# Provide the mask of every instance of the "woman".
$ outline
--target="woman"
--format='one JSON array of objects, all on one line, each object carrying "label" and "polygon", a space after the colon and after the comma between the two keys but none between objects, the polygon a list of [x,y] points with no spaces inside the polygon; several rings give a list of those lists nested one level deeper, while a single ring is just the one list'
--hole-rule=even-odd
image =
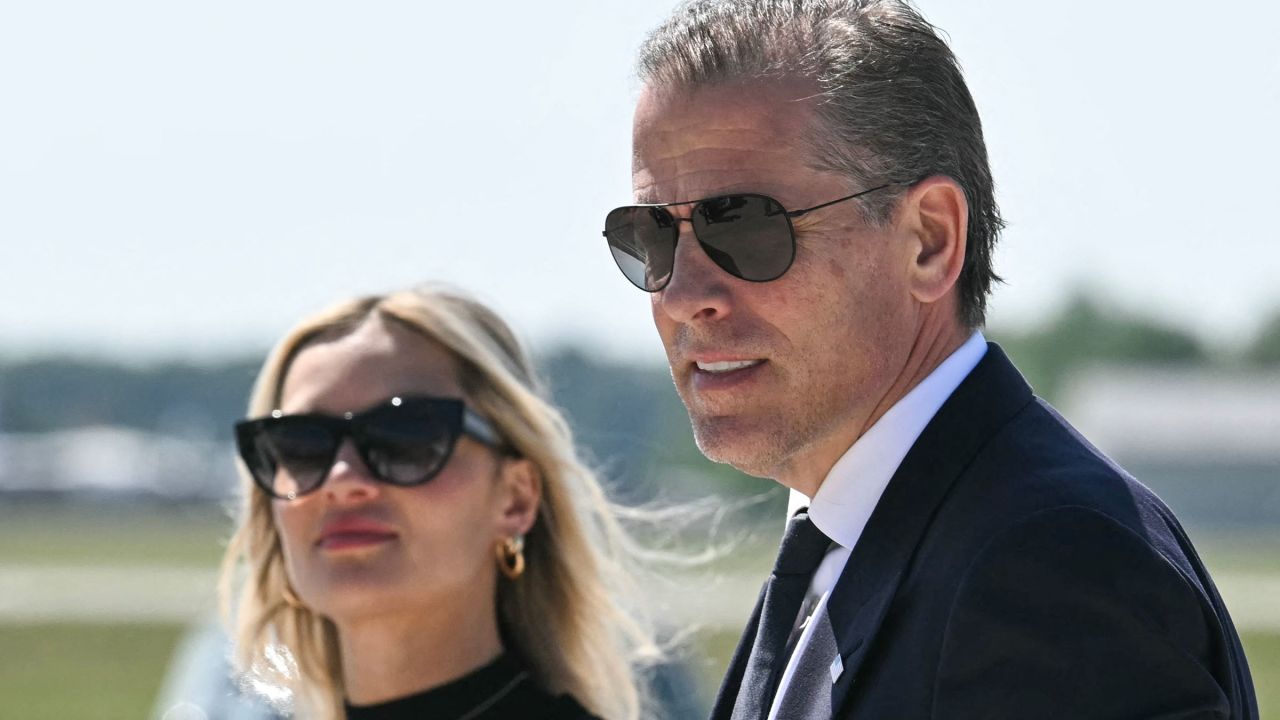
[{"label": "woman", "polygon": [[248,420],[236,425],[245,496],[240,523],[223,562],[223,600],[239,589],[234,621],[239,663],[260,681],[264,675],[291,689],[298,718],[429,718],[465,720],[588,718],[633,719],[641,712],[632,663],[653,650],[650,635],[617,604],[626,576],[610,554],[623,546],[602,491],[576,455],[565,421],[537,392],[528,361],[507,326],[490,311],[472,300],[432,289],[348,301],[301,323],[273,350],[256,383]]}]

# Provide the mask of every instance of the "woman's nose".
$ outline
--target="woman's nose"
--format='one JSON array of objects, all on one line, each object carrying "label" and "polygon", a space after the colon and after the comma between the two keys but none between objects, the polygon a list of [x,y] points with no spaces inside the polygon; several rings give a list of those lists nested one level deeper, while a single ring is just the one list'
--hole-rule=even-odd
[{"label": "woman's nose", "polygon": [[381,491],[381,483],[373,475],[364,462],[352,441],[348,438],[343,440],[325,479],[323,486],[327,496],[335,502],[359,502],[377,497]]}]

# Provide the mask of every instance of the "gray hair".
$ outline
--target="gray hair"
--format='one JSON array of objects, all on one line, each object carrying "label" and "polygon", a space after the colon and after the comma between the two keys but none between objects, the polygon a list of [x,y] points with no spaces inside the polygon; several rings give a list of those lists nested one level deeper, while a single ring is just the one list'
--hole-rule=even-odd
[{"label": "gray hair", "polygon": [[[640,79],[650,87],[684,89],[730,81],[798,77],[814,80],[818,87],[818,129],[806,138],[814,169],[844,174],[854,189],[895,181],[915,181],[935,174],[950,177],[965,191],[969,213],[965,262],[959,280],[959,320],[971,329],[983,325],[991,284],[1001,281],[992,268],[993,249],[1004,223],[998,208],[979,116],[954,55],[939,33],[915,8],[901,0],[692,0],[681,5],[642,45],[639,60]],[[902,192],[884,192],[858,199],[869,222],[882,226],[890,221]]]}]

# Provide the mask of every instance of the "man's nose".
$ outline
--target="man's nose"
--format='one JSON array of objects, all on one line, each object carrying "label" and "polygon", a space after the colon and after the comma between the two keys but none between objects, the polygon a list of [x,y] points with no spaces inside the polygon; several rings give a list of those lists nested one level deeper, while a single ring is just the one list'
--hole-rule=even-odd
[{"label": "man's nose", "polygon": [[680,232],[675,248],[670,278],[665,288],[656,294],[655,303],[662,312],[678,322],[705,322],[719,319],[727,314],[730,308],[730,285],[732,278],[712,261],[698,241],[689,222],[679,222]]}]

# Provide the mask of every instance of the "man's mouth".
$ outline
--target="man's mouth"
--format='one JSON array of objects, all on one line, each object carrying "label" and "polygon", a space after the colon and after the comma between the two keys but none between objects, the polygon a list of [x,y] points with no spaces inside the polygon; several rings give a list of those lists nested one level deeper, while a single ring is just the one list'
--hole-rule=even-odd
[{"label": "man's mouth", "polygon": [[696,361],[695,365],[699,371],[715,374],[724,373],[751,367],[761,364],[764,360],[758,359],[752,360],[741,360],[708,362]]}]

